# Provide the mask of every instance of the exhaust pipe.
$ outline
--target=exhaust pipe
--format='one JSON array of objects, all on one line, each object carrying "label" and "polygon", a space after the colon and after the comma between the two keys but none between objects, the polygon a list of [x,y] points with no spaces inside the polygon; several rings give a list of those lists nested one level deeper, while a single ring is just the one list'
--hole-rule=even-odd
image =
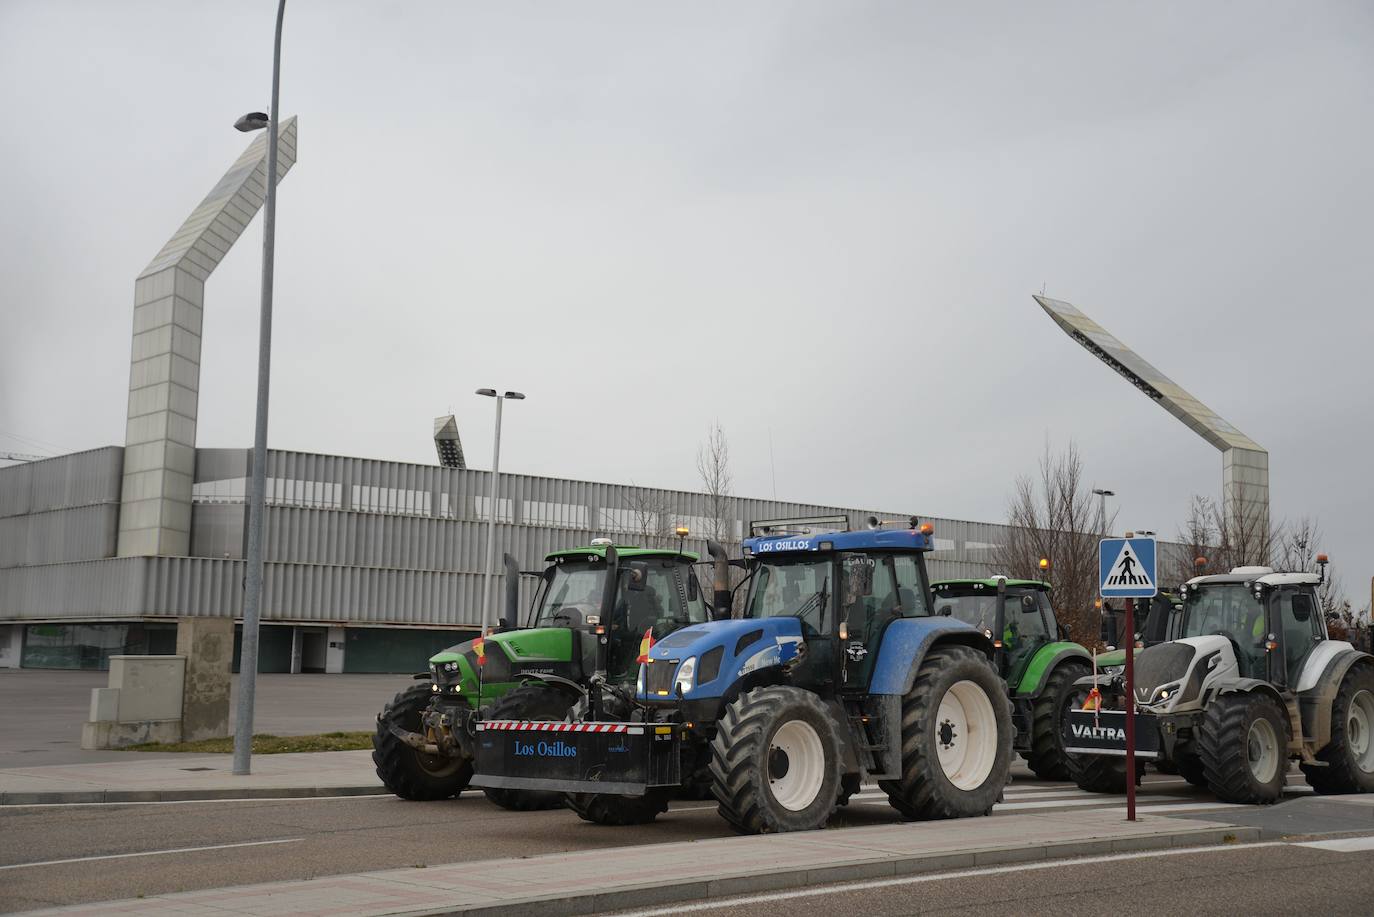
[{"label": "exhaust pipe", "polygon": [[726,549],[716,541],[708,540],[707,547],[712,560],[713,580],[713,618],[717,620],[728,619],[732,614],[732,595],[729,583],[729,559]]},{"label": "exhaust pipe", "polygon": [[513,629],[518,629],[520,625],[519,614],[519,600],[520,572],[518,563],[512,555],[506,552],[503,556],[503,562],[505,570],[505,615],[500,630]]}]

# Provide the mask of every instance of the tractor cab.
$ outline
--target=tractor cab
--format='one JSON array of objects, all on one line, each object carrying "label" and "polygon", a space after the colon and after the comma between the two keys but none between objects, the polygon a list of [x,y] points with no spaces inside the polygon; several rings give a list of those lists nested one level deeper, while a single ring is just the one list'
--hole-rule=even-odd
[{"label": "tractor cab", "polygon": [[971,625],[993,640],[995,661],[1000,673],[1009,684],[1019,684],[1032,659],[1040,649],[1061,639],[1061,628],[1056,619],[1050,600],[1050,584],[1041,581],[1012,579],[998,576],[985,579],[949,580],[935,583],[932,588],[935,614],[950,616]]},{"label": "tractor cab", "polygon": [[930,524],[887,529],[871,521],[868,530],[793,533],[767,525],[763,533],[746,539],[742,547],[749,578],[743,618],[753,620],[791,618],[799,622],[803,647],[795,664],[796,678],[832,691],[866,691],[884,633],[891,622],[904,618],[925,617],[930,614],[928,579],[924,556],[932,547]]},{"label": "tractor cab", "polygon": [[1328,639],[1316,589],[1322,580],[1318,573],[1276,573],[1265,567],[1241,567],[1228,574],[1196,577],[1181,588],[1180,638],[1193,638],[1214,635],[1226,637],[1234,654],[1240,675],[1288,688],[1295,686],[1305,663],[1317,644]]}]

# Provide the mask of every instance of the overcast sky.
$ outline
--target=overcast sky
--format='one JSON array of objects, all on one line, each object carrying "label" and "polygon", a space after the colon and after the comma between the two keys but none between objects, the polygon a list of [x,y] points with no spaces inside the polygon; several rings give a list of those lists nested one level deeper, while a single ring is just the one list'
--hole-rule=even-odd
[{"label": "overcast sky", "polygon": [[[1316,516],[1347,592],[1363,606],[1374,565],[1370,290],[1374,288],[1374,8],[1365,3],[451,3],[291,0],[285,26],[282,109],[299,116],[300,157],[279,195],[272,447],[433,463],[432,418],[455,411],[472,465],[490,462],[492,404],[475,387],[519,388],[530,398],[506,410],[502,467],[537,474],[695,489],[695,449],[714,419],[728,433],[738,493],[794,499],[1001,522],[1016,475],[1032,472],[1044,444],[1078,443],[1093,483],[1117,491],[1121,525],[1175,534],[1194,493],[1220,497],[1221,455],[1064,336],[1030,297],[1041,290],[1077,305],[1270,452],[1274,517]],[[0,449],[54,452],[123,443],[134,279],[247,143],[233,119],[268,104],[273,2],[0,2],[0,202]],[[251,445],[261,228],[257,220],[207,283],[198,445]]]}]

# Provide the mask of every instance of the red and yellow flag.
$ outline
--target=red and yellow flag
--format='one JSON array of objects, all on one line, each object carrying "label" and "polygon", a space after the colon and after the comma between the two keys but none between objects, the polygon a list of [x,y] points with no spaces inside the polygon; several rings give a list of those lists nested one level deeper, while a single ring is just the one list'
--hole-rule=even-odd
[{"label": "red and yellow flag", "polygon": [[650,663],[649,654],[654,642],[652,636],[652,628],[648,628],[645,632],[640,645],[640,652],[636,661],[638,665]]},{"label": "red and yellow flag", "polygon": [[1088,710],[1097,711],[1101,709],[1102,699],[1101,693],[1095,685],[1089,692],[1082,705],[1082,709],[1086,711]]},{"label": "red and yellow flag", "polygon": [[483,666],[485,662],[485,644],[483,638],[478,638],[473,643],[472,648],[476,656],[477,666]]}]

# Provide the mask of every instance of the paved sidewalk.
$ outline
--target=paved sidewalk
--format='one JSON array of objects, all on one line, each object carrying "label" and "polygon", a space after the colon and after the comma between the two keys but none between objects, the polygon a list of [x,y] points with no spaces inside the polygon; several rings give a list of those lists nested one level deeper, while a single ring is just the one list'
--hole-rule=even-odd
[{"label": "paved sidewalk", "polygon": [[121,761],[54,766],[0,769],[0,806],[45,803],[124,802],[200,799],[356,795],[385,792],[375,772],[369,751],[253,755],[250,776],[233,776],[231,755],[166,754],[148,757],[138,752],[127,752]]},{"label": "paved sidewalk", "polygon": [[[405,869],[163,895],[32,912],[39,914],[239,915],[262,917],[299,913],[358,916],[455,914],[494,917],[576,915],[812,885],[999,864],[1128,851],[1200,846],[1257,840],[1259,829],[1150,815],[1133,824],[1110,812],[1080,812],[993,817],[648,845]],[[615,862],[614,878],[607,875],[606,862]]]}]

